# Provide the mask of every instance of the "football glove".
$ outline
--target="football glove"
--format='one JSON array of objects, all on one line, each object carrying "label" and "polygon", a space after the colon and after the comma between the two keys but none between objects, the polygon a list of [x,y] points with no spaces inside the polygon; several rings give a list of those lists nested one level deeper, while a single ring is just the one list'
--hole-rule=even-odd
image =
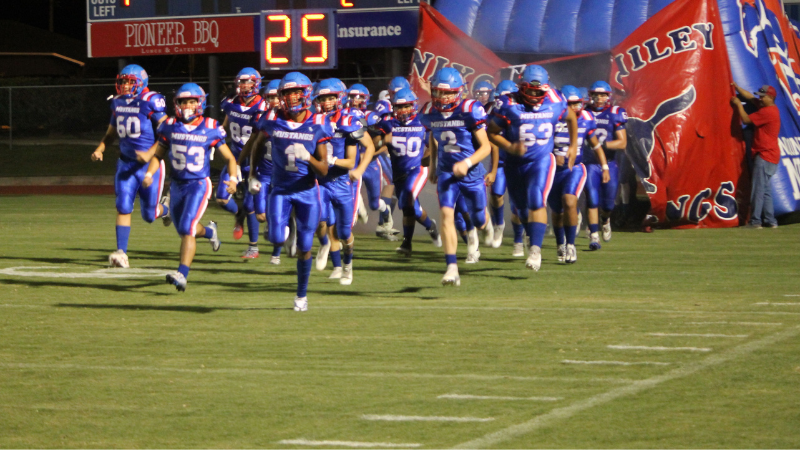
[{"label": "football glove", "polygon": [[249,180],[249,192],[254,195],[256,195],[260,192],[262,187],[262,183],[256,178],[254,177],[250,177]]}]

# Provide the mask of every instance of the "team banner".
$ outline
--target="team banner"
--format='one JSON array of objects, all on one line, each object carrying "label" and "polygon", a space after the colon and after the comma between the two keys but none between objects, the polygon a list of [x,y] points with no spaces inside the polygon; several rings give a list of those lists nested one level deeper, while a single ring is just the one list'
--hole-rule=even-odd
[{"label": "team banner", "polygon": [[509,64],[500,59],[491,51],[467,35],[427,3],[420,2],[419,32],[411,66],[410,84],[418,95],[422,104],[430,99],[430,77],[443,67],[453,67],[461,73],[470,88],[477,82],[484,80],[495,82],[494,75]]},{"label": "team banner", "polygon": [[651,213],[662,223],[676,228],[734,227],[739,225],[737,186],[742,176],[745,149],[741,137],[741,130],[733,125],[734,113],[729,104],[731,73],[716,0],[676,0],[652,17],[614,48],[611,81],[613,86],[624,91],[626,96],[616,102],[627,109],[629,141],[627,152],[651,200]]},{"label": "team banner", "polygon": [[776,102],[781,114],[780,146],[781,150],[781,160],[776,173],[771,179],[773,202],[776,216],[800,210],[800,75],[800,39],[784,14],[779,0],[718,0],[728,13],[725,23],[725,33],[734,77],[740,85],[752,91],[757,90],[761,85],[768,84],[776,88],[778,95]]}]

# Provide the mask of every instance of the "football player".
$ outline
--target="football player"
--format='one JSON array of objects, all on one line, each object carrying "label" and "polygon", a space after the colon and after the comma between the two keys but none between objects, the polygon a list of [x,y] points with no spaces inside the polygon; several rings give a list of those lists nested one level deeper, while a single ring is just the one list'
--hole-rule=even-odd
[{"label": "football player", "polygon": [[[577,147],[578,151],[572,169],[568,167],[567,154],[570,138],[565,122],[559,122],[556,127],[554,154],[556,158],[557,165],[552,189],[548,198],[548,204],[552,210],[551,220],[557,243],[557,253],[559,262],[575,263],[577,259],[577,252],[574,244],[578,226],[577,206],[578,198],[583,190],[587,176],[587,172],[582,160],[582,150],[584,141],[588,142],[597,154],[597,159],[605,166],[605,156],[600,145],[595,136],[596,124],[594,117],[590,112],[584,110],[581,93],[575,86],[567,85],[562,88],[562,94],[568,105],[577,115],[578,125]],[[608,170],[602,172],[603,182],[608,182]]]},{"label": "football player", "polygon": [[387,146],[392,161],[393,179],[403,213],[403,242],[395,251],[409,257],[412,251],[412,240],[416,221],[424,226],[436,247],[442,246],[436,222],[430,219],[427,213],[420,205],[418,197],[428,178],[428,168],[422,161],[430,157],[426,141],[427,134],[418,117],[418,98],[410,88],[401,88],[394,94],[392,114],[384,116],[380,124],[380,135],[375,137],[376,147],[382,143]]},{"label": "football player", "polygon": [[[220,111],[226,115],[222,125],[232,140],[231,151],[238,161],[244,146],[251,135],[253,126],[266,111],[268,107],[266,101],[260,96],[261,82],[262,77],[256,69],[248,67],[241,70],[235,77],[236,95],[222,101]],[[234,198],[227,192],[225,183],[230,177],[227,168],[223,168],[220,177],[220,183],[217,188],[216,201],[222,208],[235,216],[236,220],[233,232],[234,239],[239,240],[243,235],[243,219],[246,218],[249,240],[248,249],[243,253],[242,258],[247,259],[253,259],[259,256],[258,246],[259,230],[259,224],[255,212],[252,195],[245,195],[241,212]],[[235,174],[238,179],[247,178],[250,168],[250,158],[244,155],[239,162],[240,173]]]},{"label": "football player", "polygon": [[[495,227],[492,247],[497,248],[501,245],[505,226],[504,219],[504,196],[507,186],[507,181],[505,173],[505,152],[500,152],[498,146],[492,145],[492,169],[486,178],[487,184],[491,189],[489,200],[492,212],[492,220]],[[502,80],[494,91],[495,104],[486,111],[489,116],[493,115],[494,109],[500,109],[510,103],[516,102],[517,84],[511,80]],[[517,214],[517,209],[512,206],[512,226],[514,233],[514,240],[512,255],[519,257],[524,256],[523,241],[524,228]]]},{"label": "football player", "polygon": [[162,163],[157,171],[151,174],[157,180],[146,187],[142,184],[147,168],[144,157],[156,141],[155,132],[158,126],[166,117],[165,110],[166,104],[163,95],[148,89],[148,75],[140,65],[131,64],[123,68],[116,80],[116,95],[111,101],[111,119],[105,135],[91,156],[91,161],[103,161],[103,152],[119,138],[120,155],[115,175],[115,186],[117,217],[116,222],[116,234],[117,250],[109,255],[109,263],[112,267],[129,268],[127,252],[131,223],[131,216],[137,192],[140,200],[141,214],[146,222],[151,223],[160,216],[166,226],[170,225],[169,198],[161,198],[165,174]]},{"label": "football player", "polygon": [[275,245],[282,245],[287,238],[285,230],[288,225],[290,211],[294,209],[297,231],[297,271],[298,283],[294,306],[294,311],[306,311],[308,307],[307,290],[312,264],[311,250],[315,231],[320,219],[319,189],[316,182],[316,176],[324,177],[328,172],[327,144],[334,133],[327,115],[311,113],[311,81],[300,72],[290,72],[283,77],[278,88],[280,107],[262,116],[255,126],[259,133],[247,142],[245,152],[263,146],[266,139],[272,143],[272,156],[273,168],[269,198],[269,240]]},{"label": "football player", "polygon": [[[213,221],[204,227],[199,223],[205,211],[212,192],[210,177],[210,157],[215,147],[226,161],[229,174],[236,173],[236,160],[225,143],[226,133],[216,120],[203,117],[206,104],[206,94],[200,86],[194,83],[187,83],[178,88],[174,101],[176,117],[168,119],[158,127],[158,140],[149,153],[149,164],[142,184],[149,185],[161,167],[163,158],[168,158],[171,166],[170,205],[174,224],[181,238],[180,263],[177,271],[166,276],[167,283],[174,285],[178,291],[185,291],[190,267],[196,252],[196,236],[208,238],[214,252],[218,251],[221,245],[216,225]],[[235,192],[239,179],[234,175],[223,181],[229,194]]]},{"label": "football player", "polygon": [[520,216],[530,240],[530,244],[526,267],[538,272],[541,266],[541,248],[547,225],[546,201],[552,186],[555,169],[555,157],[552,152],[554,145],[554,128],[561,119],[566,121],[569,134],[567,157],[568,168],[572,169],[577,152],[577,118],[574,111],[568,108],[565,100],[556,90],[550,88],[548,73],[542,66],[530,65],[524,69],[519,85],[519,104],[510,104],[494,112],[494,117],[489,126],[489,138],[502,150],[508,153],[505,164],[510,196],[520,211]]},{"label": "football player", "polygon": [[[618,169],[615,156],[616,151],[624,151],[627,145],[627,135],[624,127],[627,122],[627,115],[625,109],[611,104],[611,86],[606,81],[598,81],[590,86],[589,91],[592,100],[590,110],[593,114],[597,123],[597,138],[601,145],[606,157],[607,163],[603,164],[591,153],[587,154],[585,159],[588,175],[586,186],[590,234],[590,250],[596,250],[601,248],[598,237],[600,218],[602,218],[602,239],[607,242],[611,239],[612,233],[610,217],[615,205],[618,185]],[[608,170],[610,178],[608,182],[602,182],[602,172]]]},{"label": "football player", "polygon": [[[368,161],[364,171],[359,171],[362,175],[361,183],[366,187],[369,210],[379,211],[379,220],[375,235],[390,240],[397,240],[396,235],[398,231],[393,228],[392,207],[391,193],[388,197],[383,197],[383,190],[385,186],[392,183],[390,169],[387,165],[385,160],[381,159],[377,150],[372,160]],[[366,110],[370,95],[368,90],[363,84],[354,84],[348,90],[348,104],[347,113],[361,116],[363,122],[371,136],[377,133],[377,127],[381,119],[381,115],[374,111]],[[359,193],[359,219],[366,224],[367,214]],[[360,153],[365,150],[363,146],[359,146]],[[363,154],[359,159],[364,158]],[[384,149],[382,154],[386,154]]]},{"label": "football player", "polygon": [[[423,108],[420,121],[430,132],[429,142],[431,167],[435,166],[437,170],[431,170],[429,177],[431,181],[437,183],[437,190],[440,206],[441,231],[447,268],[442,280],[443,285],[461,285],[456,256],[457,236],[454,221],[454,207],[459,196],[464,196],[472,223],[479,229],[486,227],[486,191],[484,181],[485,168],[481,163],[492,151],[485,131],[486,113],[480,102],[463,99],[465,84],[460,73],[455,68],[445,67],[436,72],[431,80],[432,100]],[[475,253],[478,248],[468,248],[468,253]],[[473,139],[478,145],[473,145]]]},{"label": "football player", "polygon": [[[333,248],[335,252],[342,250],[340,285],[351,285],[353,280],[353,269],[352,264],[354,239],[352,235],[352,228],[356,213],[355,199],[349,171],[356,168],[357,147],[358,143],[367,146],[372,144],[359,117],[344,112],[342,103],[345,92],[344,84],[339,79],[331,78],[319,82],[315,92],[317,110],[328,116],[334,130],[334,134],[328,144],[328,174],[319,178],[321,210],[322,217],[319,226],[320,238],[325,238],[318,254],[317,269],[324,270],[327,260],[327,250]],[[336,271],[338,258],[334,258],[334,271]],[[328,227],[330,227],[331,234],[328,240]]]}]

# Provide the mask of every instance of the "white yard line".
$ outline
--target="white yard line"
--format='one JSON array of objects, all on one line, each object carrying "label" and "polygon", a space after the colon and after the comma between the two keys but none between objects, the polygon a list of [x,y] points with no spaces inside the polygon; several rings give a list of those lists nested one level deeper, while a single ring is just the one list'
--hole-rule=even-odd
[{"label": "white yard line", "polygon": [[473,307],[461,306],[428,305],[422,306],[405,306],[385,305],[365,304],[356,306],[336,305],[317,306],[316,309],[374,309],[397,310],[455,310],[478,311],[559,311],[595,313],[596,312],[617,314],[618,313],[647,313],[681,315],[706,315],[713,316],[736,315],[800,315],[800,312],[778,311],[710,311],[696,310],[686,311],[672,310],[619,308],[545,307],[519,307],[477,306]]},{"label": "white yard line", "polygon": [[715,322],[687,322],[686,325],[706,325],[727,324],[731,325],[754,326],[782,326],[784,323],[777,323],[755,322],[736,322],[719,321]]},{"label": "white yard line", "polygon": [[784,294],[785,297],[800,297],[800,294]]},{"label": "white yard line", "polygon": [[759,302],[753,304],[761,306],[767,305],[772,306],[800,306],[800,302]]},{"label": "white yard line", "polygon": [[618,399],[632,396],[656,387],[665,382],[689,376],[704,369],[722,364],[748,355],[754,352],[768,347],[781,341],[793,338],[800,334],[800,327],[792,327],[775,334],[756,340],[751,341],[707,357],[698,361],[688,363],[663,374],[639,381],[627,386],[622,386],[563,407],[557,408],[529,420],[486,435],[479,438],[458,444],[453,448],[478,448],[503,447],[502,443],[525,435],[540,429],[552,426],[557,422],[568,419],[579,413],[597,406],[603,405]]},{"label": "white yard line", "polygon": [[416,416],[394,415],[373,415],[362,415],[361,418],[365,420],[374,421],[423,421],[446,422],[487,422],[494,421],[494,418],[459,417],[445,416]]},{"label": "white yard line", "polygon": [[685,333],[657,333],[646,333],[651,336],[670,337],[708,337],[712,338],[716,337],[723,338],[746,338],[750,335],[737,335],[715,334],[707,334]]},{"label": "white yard line", "polygon": [[444,394],[437,397],[439,399],[468,400],[496,400],[519,401],[528,401],[551,402],[562,400],[562,397],[522,397],[500,396],[485,396],[461,394]]},{"label": "white yard line", "polygon": [[611,349],[626,350],[636,350],[659,351],[685,351],[704,352],[708,352],[714,350],[711,348],[685,347],[675,347],[653,346],[643,346],[621,345],[609,345],[606,347]]},{"label": "white yard line", "polygon": [[73,364],[4,363],[0,363],[0,370],[52,370],[56,371],[75,370],[114,371],[160,373],[179,373],[253,375],[303,375],[312,374],[333,377],[378,378],[446,379],[461,379],[487,381],[510,380],[528,382],[567,382],[582,383],[593,382],[598,383],[629,384],[637,381],[631,379],[607,377],[584,378],[578,377],[528,377],[509,375],[455,374],[437,374],[394,372],[390,373],[380,372],[354,372],[274,370],[264,369],[226,368],[186,368],[143,366],[104,366]]},{"label": "white yard line", "polygon": [[669,365],[672,363],[664,362],[652,362],[648,361],[638,362],[612,361],[596,360],[597,361],[585,360],[563,360],[562,363],[567,364],[590,365],[618,365],[622,366],[643,365],[653,365],[664,366]]},{"label": "white yard line", "polygon": [[373,448],[417,448],[423,446],[420,444],[413,443],[411,444],[405,444],[377,442],[361,442],[349,441],[327,440],[317,440],[293,439],[291,440],[282,440],[277,442],[278,444],[287,445],[313,446],[334,447]]}]

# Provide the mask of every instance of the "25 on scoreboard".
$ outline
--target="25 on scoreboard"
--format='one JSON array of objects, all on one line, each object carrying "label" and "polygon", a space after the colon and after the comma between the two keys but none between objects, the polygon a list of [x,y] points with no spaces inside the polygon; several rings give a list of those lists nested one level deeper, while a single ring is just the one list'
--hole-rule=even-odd
[{"label": "25 on scoreboard", "polygon": [[336,28],[335,13],[333,9],[319,9],[307,10],[289,10],[269,11],[261,13],[261,39],[260,43],[261,63],[261,70],[329,69],[336,67]]}]

